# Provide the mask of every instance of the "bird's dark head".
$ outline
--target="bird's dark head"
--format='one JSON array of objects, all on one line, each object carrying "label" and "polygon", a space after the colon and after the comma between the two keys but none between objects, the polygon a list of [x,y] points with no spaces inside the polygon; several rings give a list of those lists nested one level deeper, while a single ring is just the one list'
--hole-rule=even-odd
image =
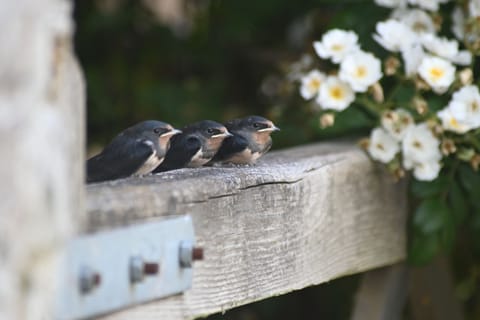
[{"label": "bird's dark head", "polygon": [[183,131],[187,134],[192,134],[198,137],[202,142],[203,147],[204,151],[210,152],[216,152],[220,147],[224,139],[232,135],[227,129],[224,125],[214,121],[208,120],[203,120],[190,125],[185,127]]},{"label": "bird's dark head", "polygon": [[146,139],[153,142],[156,147],[157,147],[159,152],[164,153],[168,149],[171,137],[177,134],[181,133],[181,131],[176,129],[169,124],[161,121],[151,120],[147,120],[136,125],[130,128],[131,132],[140,138]]},{"label": "bird's dark head", "polygon": [[254,115],[239,119],[232,120],[226,123],[227,128],[234,133],[237,133],[247,138],[255,139],[257,143],[261,144],[266,143],[269,138],[271,133],[275,131],[280,131],[280,129],[274,125],[272,121],[260,116]]},{"label": "bird's dark head", "polygon": [[233,132],[256,133],[268,132],[269,133],[276,131],[280,131],[280,129],[274,125],[272,121],[260,116],[253,115],[244,118],[232,120],[226,123],[226,127]]},{"label": "bird's dark head", "polygon": [[276,131],[280,131],[280,129],[273,124],[273,122],[263,117],[252,115],[254,116],[249,116],[242,119],[240,124],[244,129],[249,131],[263,133],[261,132],[266,132],[270,133]]},{"label": "bird's dark head", "polygon": [[184,128],[183,131],[186,133],[194,133],[200,137],[204,139],[220,139],[222,140],[231,135],[225,126],[217,122],[209,120],[204,120],[192,124]]}]

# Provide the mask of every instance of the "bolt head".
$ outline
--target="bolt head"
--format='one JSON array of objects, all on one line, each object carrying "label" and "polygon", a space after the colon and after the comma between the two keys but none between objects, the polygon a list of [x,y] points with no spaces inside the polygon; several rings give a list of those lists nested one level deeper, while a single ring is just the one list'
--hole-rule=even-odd
[{"label": "bolt head", "polygon": [[144,263],[143,259],[139,256],[135,256],[130,258],[130,267],[129,265],[130,273],[130,279],[131,283],[141,282],[143,280],[144,274]]},{"label": "bolt head", "polygon": [[199,247],[195,247],[192,241],[183,241],[180,243],[179,250],[179,260],[181,267],[187,268],[191,268],[192,266],[192,262],[194,261],[203,260],[204,256],[204,252],[203,248]]},{"label": "bolt head", "polygon": [[139,256],[135,256],[130,259],[130,282],[135,283],[143,281],[144,277],[150,275],[155,275],[159,273],[159,263],[151,262],[145,262],[143,258]]},{"label": "bolt head", "polygon": [[89,267],[84,267],[80,270],[79,281],[79,288],[82,294],[86,294],[90,292],[96,288],[101,284],[101,276],[100,274]]}]

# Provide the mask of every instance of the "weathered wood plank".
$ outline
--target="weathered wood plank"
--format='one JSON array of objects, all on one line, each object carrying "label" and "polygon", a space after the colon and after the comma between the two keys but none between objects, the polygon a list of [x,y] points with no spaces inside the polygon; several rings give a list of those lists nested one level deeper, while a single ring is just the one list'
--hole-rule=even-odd
[{"label": "weathered wood plank", "polygon": [[3,30],[0,34],[0,264],[0,319],[52,319],[56,283],[61,252],[68,239],[73,236],[84,212],[83,158],[84,142],[84,84],[81,72],[72,54],[71,38],[72,34],[71,3],[67,1],[53,0],[0,1],[0,16]]},{"label": "weathered wood plank", "polygon": [[256,166],[239,168],[233,167],[186,169],[143,178],[134,178],[92,185],[87,188],[87,207],[90,231],[105,229],[171,214],[192,214],[199,244],[205,247],[206,260],[195,264],[193,288],[184,294],[116,313],[104,319],[187,319],[209,314],[331,280],[343,276],[398,262],[405,257],[405,234],[404,230],[406,213],[404,185],[393,183],[389,176],[381,172],[359,149],[348,142],[312,145],[271,153]]}]

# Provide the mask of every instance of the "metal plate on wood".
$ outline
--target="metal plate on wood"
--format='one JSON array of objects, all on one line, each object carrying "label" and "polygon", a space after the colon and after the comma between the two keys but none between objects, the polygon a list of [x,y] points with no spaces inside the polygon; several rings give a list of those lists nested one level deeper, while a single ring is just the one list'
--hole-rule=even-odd
[{"label": "metal plate on wood", "polygon": [[71,242],[66,252],[57,299],[56,319],[81,319],[103,314],[137,304],[179,293],[189,288],[192,281],[192,269],[181,263],[181,256],[185,246],[193,246],[195,240],[192,222],[189,216],[178,217],[85,236],[76,239]]}]

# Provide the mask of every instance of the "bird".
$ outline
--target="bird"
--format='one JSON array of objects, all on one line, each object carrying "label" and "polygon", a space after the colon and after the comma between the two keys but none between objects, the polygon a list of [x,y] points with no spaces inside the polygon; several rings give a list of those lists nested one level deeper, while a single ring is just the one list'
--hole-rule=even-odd
[{"label": "bird", "polygon": [[277,131],[281,130],[273,124],[273,122],[261,116],[252,115],[243,118],[231,120],[225,123],[226,128],[233,134],[224,140],[221,147],[212,160],[210,164],[217,163],[248,164],[253,164],[271,148],[272,142],[271,133]]},{"label": "bird", "polygon": [[203,120],[182,128],[182,133],[173,137],[171,141],[171,146],[168,151],[163,162],[153,171],[154,173],[168,171],[187,167],[191,168],[200,167],[209,162],[214,156],[222,144],[223,140],[228,137],[232,136],[225,126],[217,122],[210,120]]},{"label": "bird", "polygon": [[171,138],[181,132],[165,122],[153,120],[148,120],[136,124],[126,129],[120,133],[97,155],[87,160],[87,183],[98,182],[109,180],[113,180],[130,176],[140,176],[148,174],[152,171],[162,162],[169,147]]}]

